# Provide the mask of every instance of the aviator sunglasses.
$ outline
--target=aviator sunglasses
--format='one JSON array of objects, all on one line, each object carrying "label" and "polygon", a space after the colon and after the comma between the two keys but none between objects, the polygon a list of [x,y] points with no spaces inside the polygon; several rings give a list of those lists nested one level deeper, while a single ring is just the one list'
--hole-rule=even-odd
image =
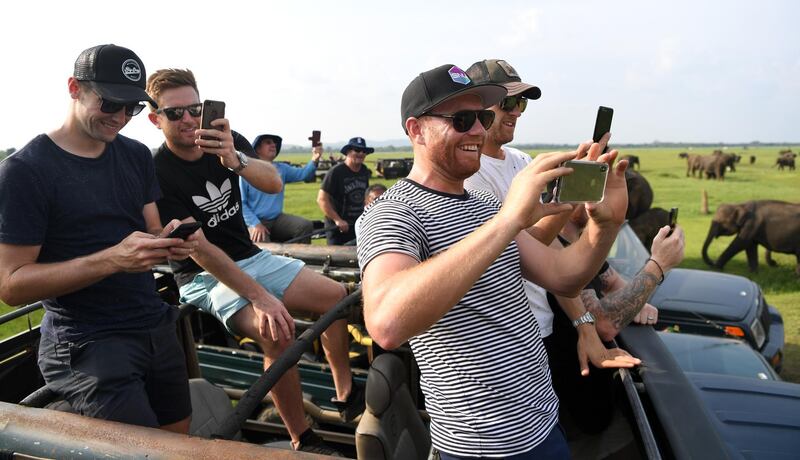
[{"label": "aviator sunglasses", "polygon": [[113,114],[117,113],[124,108],[126,116],[134,116],[139,114],[144,109],[145,105],[139,102],[127,103],[119,103],[110,101],[98,95],[101,102],[100,109],[102,113]]},{"label": "aviator sunglasses", "polygon": [[202,112],[202,103],[198,103],[186,106],[164,108],[156,110],[156,113],[159,114],[164,113],[169,121],[174,121],[180,120],[183,116],[185,111],[189,112],[190,116],[195,117],[200,117]]},{"label": "aviator sunglasses", "polygon": [[513,111],[515,107],[519,108],[520,113],[524,112],[527,106],[528,99],[520,95],[513,96],[507,96],[500,102],[499,107],[504,111],[509,112]]},{"label": "aviator sunglasses", "polygon": [[479,120],[484,129],[488,130],[492,125],[495,118],[495,113],[490,110],[464,110],[449,114],[442,114],[426,113],[421,116],[428,116],[451,119],[452,121],[453,127],[456,131],[461,133],[469,131],[475,122],[476,118]]}]

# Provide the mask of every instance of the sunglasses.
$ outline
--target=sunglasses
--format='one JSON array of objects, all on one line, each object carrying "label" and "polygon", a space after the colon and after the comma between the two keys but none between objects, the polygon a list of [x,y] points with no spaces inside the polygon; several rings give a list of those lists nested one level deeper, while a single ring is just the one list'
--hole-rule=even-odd
[{"label": "sunglasses", "polygon": [[520,112],[524,112],[527,106],[528,99],[520,95],[513,96],[507,96],[500,102],[499,107],[504,111],[508,112],[512,111],[516,107],[518,107]]},{"label": "sunglasses", "polygon": [[101,103],[100,108],[101,112],[109,114],[113,114],[117,113],[124,108],[126,116],[134,116],[139,114],[145,108],[144,104],[139,102],[129,103],[118,103],[107,100],[98,95],[100,98]]},{"label": "sunglasses", "polygon": [[451,119],[452,121],[453,127],[456,131],[461,133],[469,131],[472,127],[477,119],[479,120],[484,129],[488,130],[492,125],[495,118],[495,113],[490,110],[464,110],[449,114],[442,114],[426,113],[421,116],[428,116]]},{"label": "sunglasses", "polygon": [[183,116],[185,111],[189,112],[190,116],[195,117],[200,117],[202,112],[202,103],[197,103],[191,105],[178,107],[174,107],[164,108],[156,110],[156,113],[159,114],[164,113],[168,120],[173,121],[180,120]]}]

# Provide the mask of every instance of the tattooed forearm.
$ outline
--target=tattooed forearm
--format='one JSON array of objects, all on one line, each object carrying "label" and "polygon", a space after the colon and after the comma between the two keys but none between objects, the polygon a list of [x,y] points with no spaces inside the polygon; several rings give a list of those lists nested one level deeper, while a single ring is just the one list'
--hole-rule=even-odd
[{"label": "tattooed forearm", "polygon": [[653,274],[646,271],[642,270],[628,283],[624,287],[609,294],[599,300],[600,307],[604,316],[610,320],[619,331],[630,323],[646,302],[656,287],[659,278]]},{"label": "tattooed forearm", "polygon": [[613,268],[609,267],[608,269],[599,275],[601,291],[605,293],[609,292],[610,288],[612,284],[611,282],[613,278],[618,276],[618,275]]}]

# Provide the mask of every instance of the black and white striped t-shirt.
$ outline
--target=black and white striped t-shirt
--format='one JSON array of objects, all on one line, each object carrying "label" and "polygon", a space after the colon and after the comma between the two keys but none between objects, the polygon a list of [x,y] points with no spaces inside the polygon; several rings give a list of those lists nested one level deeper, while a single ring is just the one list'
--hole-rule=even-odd
[{"label": "black and white striped t-shirt", "polygon": [[[521,281],[520,261],[516,243],[512,242],[459,302],[442,318],[426,331],[409,340],[422,373],[421,384],[431,421],[433,444],[437,449],[453,455],[503,457],[529,451],[545,439],[557,420],[558,402],[551,386],[547,358],[535,319],[528,305]],[[367,209],[357,223],[358,255],[362,271],[378,255],[391,252],[406,254],[422,262],[460,241],[497,213],[501,203],[488,192],[470,191],[462,195],[450,195],[432,190],[406,179],[394,185]]]}]

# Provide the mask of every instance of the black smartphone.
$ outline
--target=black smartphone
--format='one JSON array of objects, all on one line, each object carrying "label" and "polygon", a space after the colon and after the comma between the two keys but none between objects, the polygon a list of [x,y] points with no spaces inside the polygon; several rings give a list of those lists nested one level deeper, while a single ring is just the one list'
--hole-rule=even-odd
[{"label": "black smartphone", "polygon": [[[211,122],[217,119],[224,118],[225,114],[225,103],[221,101],[205,100],[203,102],[201,120],[201,129],[218,129],[210,124]],[[216,140],[216,137],[206,136],[201,136],[201,139],[208,140]]]},{"label": "black smartphone", "polygon": [[[598,109],[593,136],[592,138],[594,142],[599,142],[602,137],[611,130],[611,126],[613,117],[613,109],[608,107],[600,106]],[[609,148],[607,145],[604,149],[603,153],[607,152]]]},{"label": "black smartphone", "polygon": [[185,239],[196,231],[202,226],[200,222],[193,222],[183,223],[177,227],[167,235],[167,238],[178,238]]},{"label": "black smartphone", "polygon": [[312,136],[308,137],[308,140],[310,140],[312,144],[312,147],[316,147],[320,145],[321,144],[320,139],[321,141],[321,131],[317,130],[313,130],[312,132]]},{"label": "black smartphone", "polygon": [[555,201],[561,203],[592,203],[599,202],[603,200],[608,170],[608,164],[600,162],[581,160],[569,160],[562,165],[573,169],[573,173],[567,176],[563,176],[558,178],[555,185]]},{"label": "black smartphone", "polygon": [[669,231],[667,236],[670,236],[672,234],[677,223],[678,212],[678,208],[676,207],[672,207],[669,213],[669,221],[670,231]]}]

